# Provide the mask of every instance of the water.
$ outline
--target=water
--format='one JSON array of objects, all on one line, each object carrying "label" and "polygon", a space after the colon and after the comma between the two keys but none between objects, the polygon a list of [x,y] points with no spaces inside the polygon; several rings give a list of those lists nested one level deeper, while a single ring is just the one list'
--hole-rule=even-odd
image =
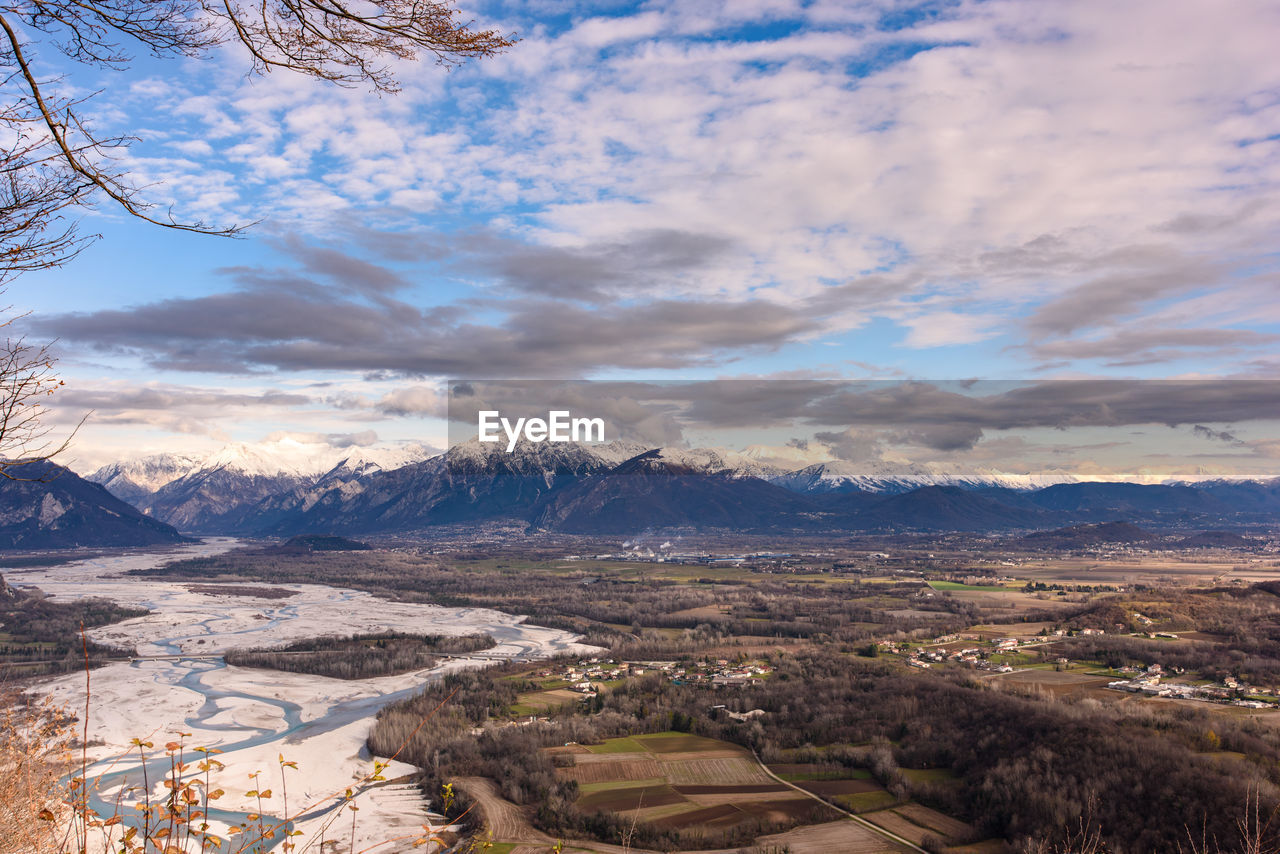
[{"label": "water", "polygon": [[[379,600],[363,592],[319,585],[279,585],[298,592],[288,599],[210,596],[190,592],[185,583],[156,582],[122,574],[130,570],[153,568],[175,559],[220,554],[240,545],[235,539],[219,538],[171,551],[110,555],[66,565],[5,572],[12,585],[37,587],[58,599],[97,596],[150,609],[152,614],[89,632],[99,642],[137,648],[140,656],[181,656],[167,661],[141,659],[93,671],[95,686],[90,707],[90,739],[106,742],[87,774],[98,782],[90,805],[101,815],[113,815],[121,787],[142,787],[143,762],[129,756],[129,737],[158,730],[192,732],[186,743],[219,749],[219,761],[275,768],[275,757],[301,745],[317,746],[321,768],[302,766],[314,788],[340,793],[350,784],[350,768],[333,766],[332,757],[351,757],[353,724],[371,721],[382,707],[412,695],[447,670],[489,663],[480,659],[457,661],[409,676],[345,682],[229,667],[216,655],[233,646],[271,646],[307,637],[392,630],[426,633],[488,632],[499,645],[485,654],[528,659],[583,650],[567,632],[523,625],[520,618],[480,608],[447,608]],[[84,676],[55,679],[42,688],[73,708],[84,708]],[[153,787],[169,773],[169,759],[161,754],[146,763],[145,775]],[[210,820],[234,825],[249,822],[247,811],[209,809]],[[344,805],[343,797],[325,799],[296,821],[316,818]],[[280,832],[256,851],[268,851],[284,839]],[[264,815],[267,826],[281,819]],[[119,812],[133,816],[131,803]],[[323,775],[333,776],[332,785],[324,785]],[[152,799],[165,795],[155,788]]]}]

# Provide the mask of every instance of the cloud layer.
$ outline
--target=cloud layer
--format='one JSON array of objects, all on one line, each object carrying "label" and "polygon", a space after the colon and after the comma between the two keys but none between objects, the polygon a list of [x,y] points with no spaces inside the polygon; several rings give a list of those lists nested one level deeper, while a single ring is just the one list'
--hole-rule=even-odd
[{"label": "cloud layer", "polygon": [[[523,40],[505,56],[443,74],[406,63],[403,95],[382,100],[282,75],[246,82],[234,61],[111,93],[122,123],[163,111],[173,119],[132,151],[129,166],[164,184],[178,208],[214,221],[269,218],[276,264],[228,259],[218,291],[193,295],[166,284],[160,296],[128,295],[120,309],[43,315],[36,330],[98,360],[137,360],[162,372],[222,376],[400,379],[350,411],[395,418],[439,404],[413,390],[441,377],[561,377],[732,372],[887,373],[897,364],[914,376],[1005,375],[1277,376],[1280,210],[1280,62],[1274,49],[1280,6],[1254,0],[1133,0],[901,2],[897,0],[512,4],[495,0],[477,7],[478,23],[519,30]],[[862,423],[937,450],[973,449],[987,430],[1013,429],[1021,412],[1051,412],[1029,429],[1087,422],[1120,404],[1076,390],[1071,400],[1000,398],[980,417],[963,402],[918,390],[860,398]],[[1140,393],[1118,423],[1207,424],[1208,390],[1188,390],[1187,412],[1169,421]],[[910,415],[926,403],[942,414],[932,423]]]}]

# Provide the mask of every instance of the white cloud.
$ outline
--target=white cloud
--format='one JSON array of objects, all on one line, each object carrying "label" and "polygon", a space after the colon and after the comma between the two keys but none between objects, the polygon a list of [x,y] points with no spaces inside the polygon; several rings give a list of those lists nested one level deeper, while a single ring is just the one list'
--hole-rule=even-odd
[{"label": "white cloud", "polygon": [[1000,318],[988,315],[962,314],[950,311],[939,311],[905,319],[904,323],[910,330],[903,343],[907,347],[926,348],[974,343],[990,338],[1000,333],[995,328]]},{"label": "white cloud", "polygon": [[[849,312],[833,311],[829,331],[838,332],[880,315],[907,326],[907,347],[973,343],[1079,287],[1132,272],[1135,247],[1145,252],[1148,286],[1096,324],[1119,325],[1156,310],[1171,324],[1192,322],[1207,308],[1227,322],[1276,323],[1275,312],[1247,315],[1268,286],[1254,282],[1242,290],[1232,265],[1260,261],[1280,231],[1280,208],[1263,204],[1280,181],[1280,62],[1274,49],[1280,6],[1235,0],[1209,6],[1196,0],[962,2],[905,30],[877,31],[876,18],[905,4],[656,2],[630,14],[587,16],[559,35],[530,20],[510,53],[445,74],[429,66],[404,64],[404,93],[381,99],[286,75],[245,82],[229,67],[200,72],[220,83],[214,94],[186,96],[176,87],[146,87],[143,94],[168,100],[189,123],[167,143],[195,156],[210,147],[226,166],[136,154],[135,163],[206,220],[270,218],[321,233],[335,220],[395,207],[449,230],[485,221],[506,222],[531,243],[575,248],[657,228],[723,236],[742,249],[708,269],[649,282],[650,296],[737,299],[752,295],[788,305],[886,268],[912,284]],[[706,38],[777,19],[809,22],[769,40]],[[499,5],[486,11],[506,29],[528,10]],[[1208,271],[1201,282],[1185,282],[1188,259]],[[918,317],[906,298],[928,300],[931,314]],[[903,60],[912,45],[935,45]]]}]

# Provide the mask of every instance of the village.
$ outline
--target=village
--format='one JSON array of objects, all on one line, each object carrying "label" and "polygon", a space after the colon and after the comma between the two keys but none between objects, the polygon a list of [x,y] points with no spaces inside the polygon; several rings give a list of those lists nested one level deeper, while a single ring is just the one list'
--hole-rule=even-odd
[{"label": "village", "polygon": [[[1142,666],[1123,666],[1111,671],[1089,662],[1074,662],[1064,657],[1035,661],[1019,652],[1042,646],[1068,636],[1105,635],[1103,630],[1091,628],[1070,631],[1057,629],[1033,636],[984,637],[982,632],[940,636],[922,644],[902,642],[883,642],[876,645],[877,653],[901,656],[907,666],[922,669],[938,666],[961,666],[997,674],[1052,668],[1058,670],[1080,669],[1093,674],[1123,675],[1128,678],[1112,680],[1106,684],[1107,689],[1153,697],[1202,701],[1256,709],[1270,709],[1280,706],[1280,698],[1230,676],[1223,677],[1221,681],[1195,680],[1181,668],[1174,668],[1171,675],[1158,662]],[[1169,632],[1143,632],[1132,635],[1154,639],[1177,640],[1179,635]],[[1138,621],[1150,622],[1137,613]],[[1172,674],[1179,681],[1168,681]]]},{"label": "village", "polygon": [[772,672],[772,668],[761,660],[731,661],[727,659],[708,659],[697,663],[669,661],[617,661],[592,657],[568,664],[557,670],[547,669],[537,673],[538,678],[562,682],[567,690],[577,693],[584,699],[596,696],[601,691],[615,686],[625,679],[660,673],[672,683],[700,685],[716,688],[745,687],[758,684]]}]

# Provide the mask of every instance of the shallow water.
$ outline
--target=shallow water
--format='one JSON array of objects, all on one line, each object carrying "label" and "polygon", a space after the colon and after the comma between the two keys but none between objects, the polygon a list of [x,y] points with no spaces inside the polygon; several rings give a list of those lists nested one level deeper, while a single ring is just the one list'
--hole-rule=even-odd
[{"label": "shallow water", "polygon": [[[158,582],[122,574],[130,570],[154,568],[174,559],[215,555],[238,546],[236,539],[219,538],[169,551],[109,555],[70,564],[5,572],[11,585],[36,587],[59,599],[98,596],[151,609],[150,615],[90,631],[93,640],[137,649],[141,658],[127,665],[113,665],[112,681],[119,684],[122,675],[153,700],[135,715],[90,703],[90,719],[116,717],[110,730],[90,733],[106,742],[102,760],[89,767],[89,779],[99,778],[93,808],[103,815],[113,814],[121,787],[142,787],[144,768],[139,760],[128,760],[127,726],[136,732],[181,728],[195,737],[186,742],[219,749],[224,763],[247,751],[289,754],[289,746],[321,739],[359,721],[371,721],[380,708],[416,693],[426,682],[460,666],[484,666],[489,660],[456,660],[410,676],[338,683],[317,678],[318,693],[299,703],[279,696],[269,672],[227,667],[217,654],[233,646],[269,646],[318,635],[390,630],[449,633],[488,632],[499,645],[484,655],[532,659],[580,649],[574,636],[558,630],[523,625],[522,618],[480,608],[444,608],[379,600],[364,592],[317,585],[273,585],[299,591],[293,598],[272,600],[192,594],[185,583]],[[77,709],[84,706],[84,676],[55,679],[43,688]],[[252,707],[260,724],[212,719],[226,712],[229,699]],[[147,762],[146,777],[153,786],[169,772],[169,760],[161,755]],[[210,810],[210,819],[233,824],[248,820],[246,811]],[[342,798],[328,801],[298,819],[313,818],[342,805]],[[115,683],[116,698],[131,694]],[[147,656],[180,656],[172,660],[149,660]],[[344,696],[325,696],[327,689]],[[129,802],[122,813],[133,813]]]}]

